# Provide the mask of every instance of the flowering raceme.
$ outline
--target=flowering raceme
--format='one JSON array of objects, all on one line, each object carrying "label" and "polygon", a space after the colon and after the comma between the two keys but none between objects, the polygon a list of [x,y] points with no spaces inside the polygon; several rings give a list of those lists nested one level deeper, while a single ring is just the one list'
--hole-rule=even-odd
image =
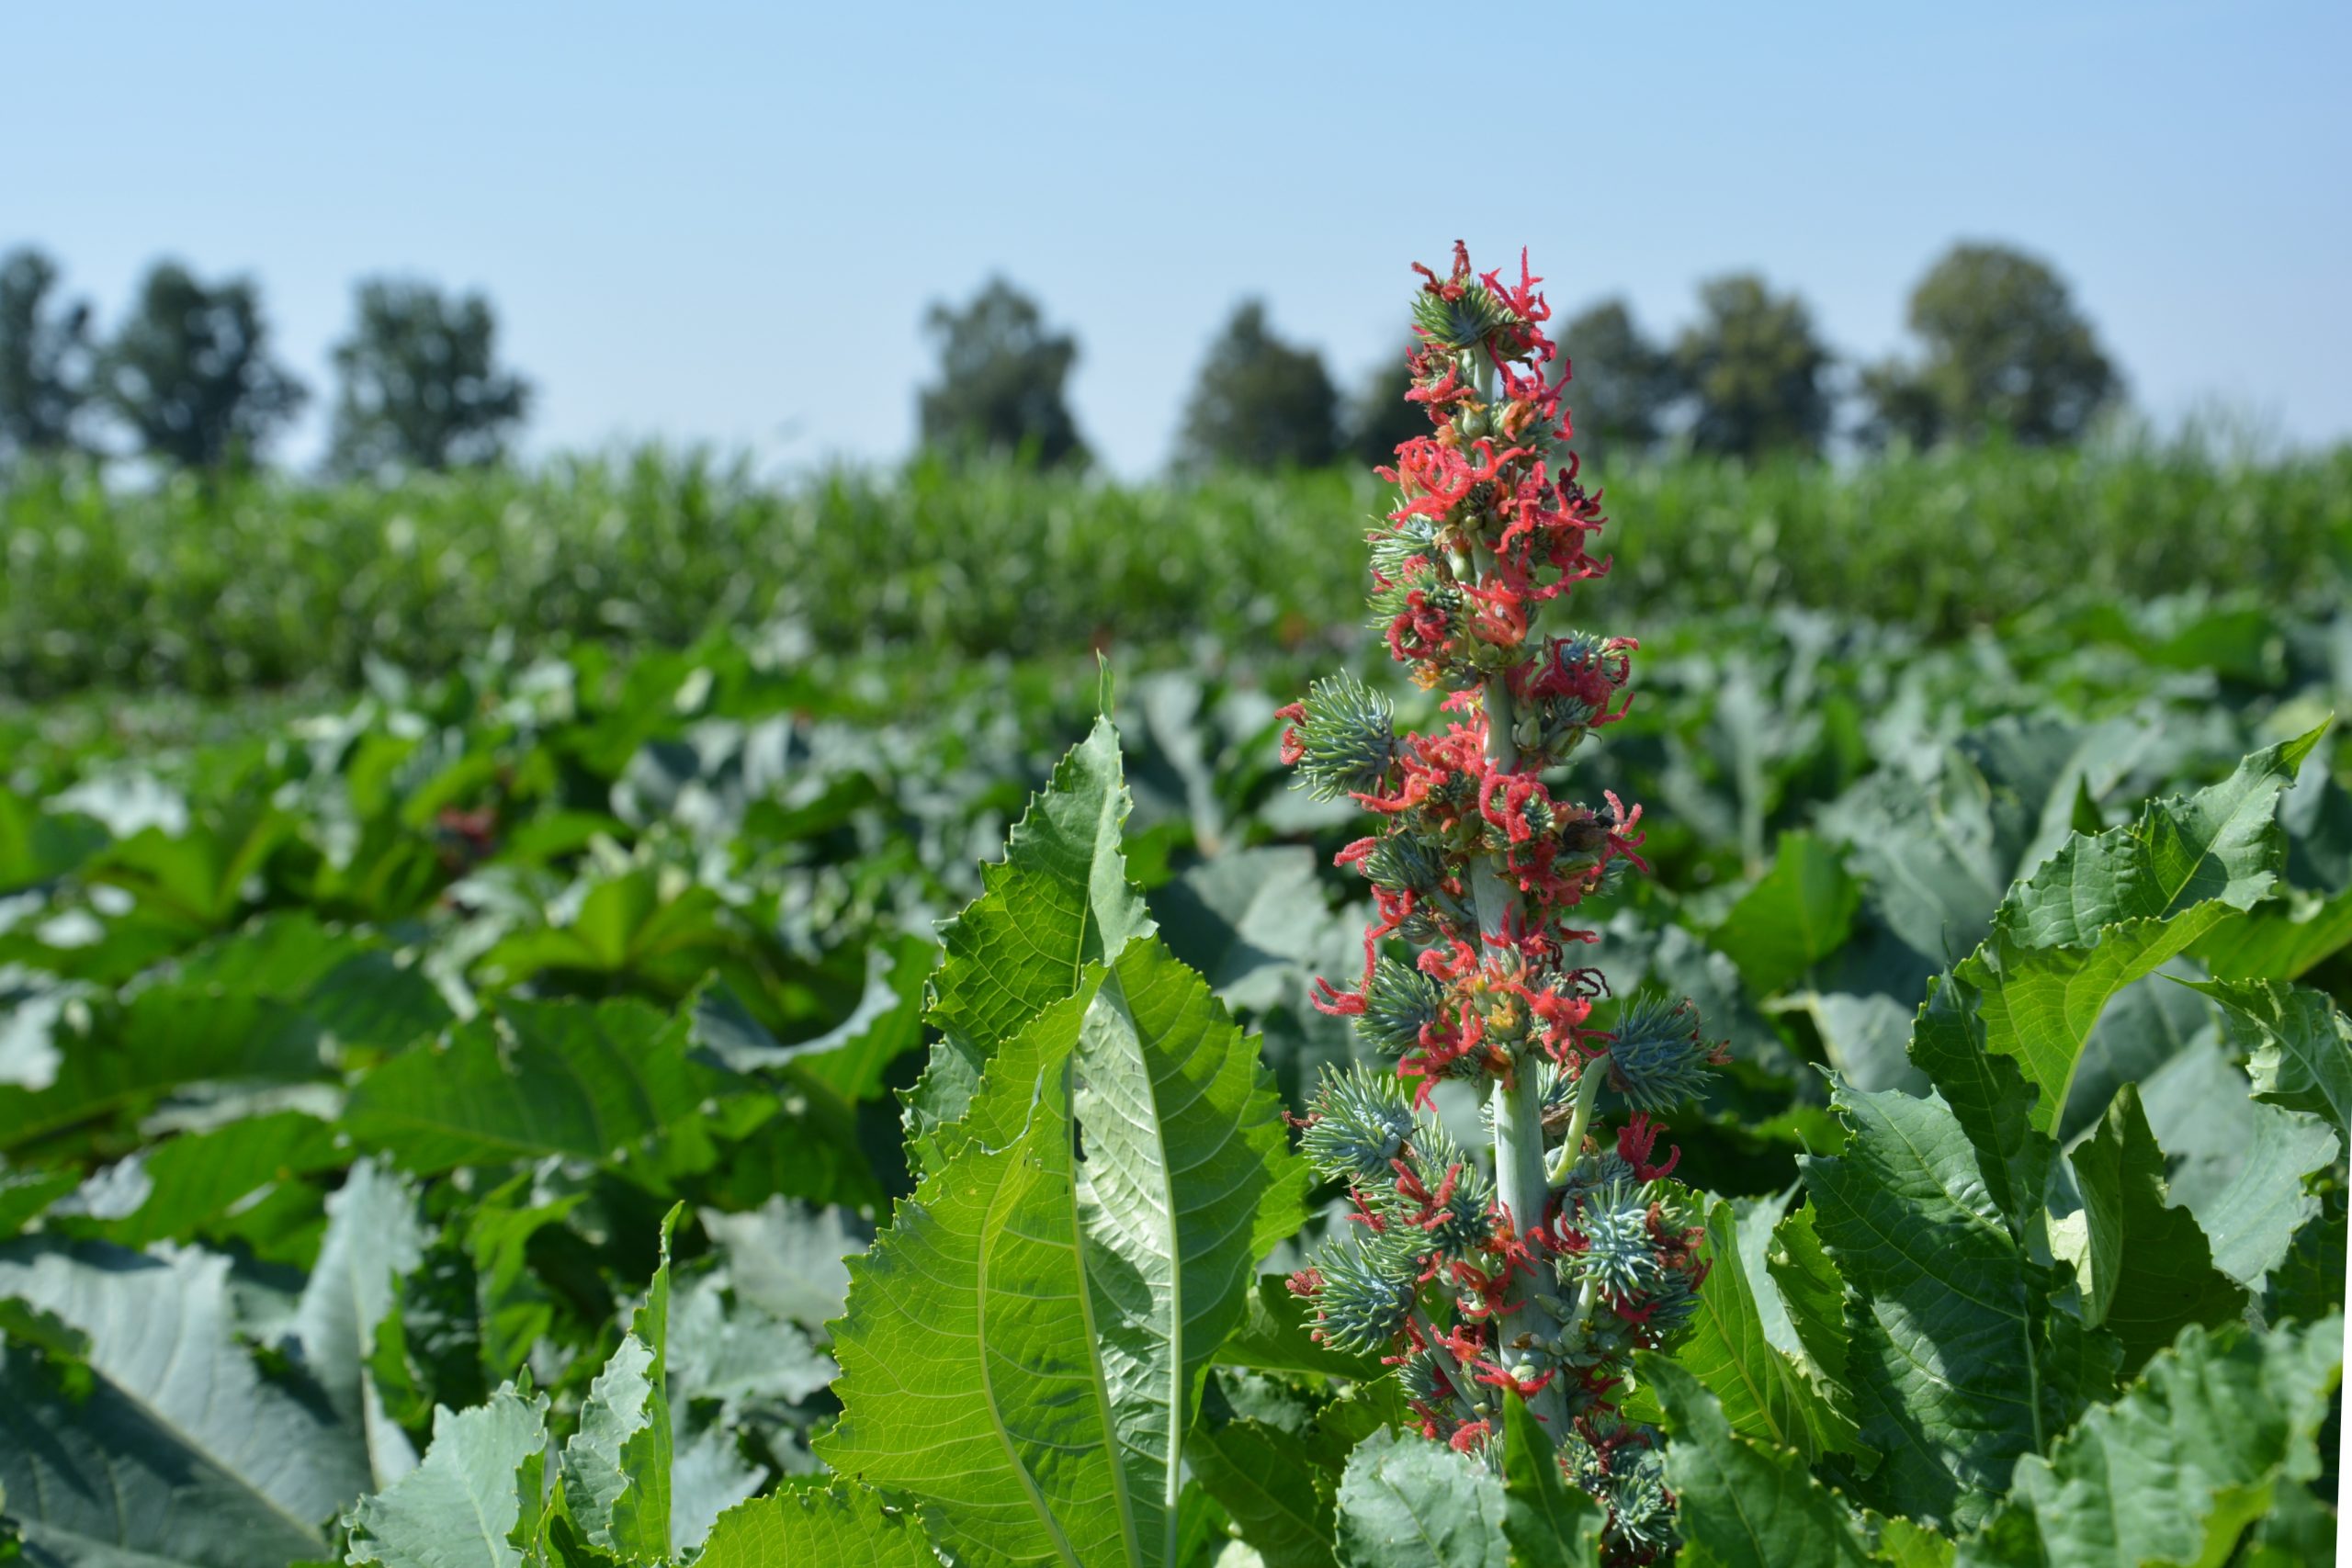
[{"label": "flowering raceme", "polygon": [[[1633,639],[1535,631],[1538,611],[1609,569],[1588,548],[1606,520],[1579,479],[1563,395],[1569,375],[1542,327],[1551,313],[1522,255],[1518,283],[1474,271],[1458,242],[1449,275],[1420,271],[1408,397],[1432,423],[1378,472],[1397,489],[1396,503],[1370,538],[1374,625],[1419,687],[1444,694],[1442,733],[1398,734],[1388,702],[1349,674],[1320,680],[1286,709],[1281,755],[1317,795],[1350,797],[1380,818],[1380,830],[1340,852],[1374,895],[1361,975],[1348,985],[1318,980],[1313,1004],[1342,1017],[1396,1070],[1327,1073],[1304,1129],[1304,1151],[1324,1177],[1348,1184],[1353,1220],[1294,1280],[1329,1344],[1385,1358],[1429,1438],[1494,1460],[1503,1389],[1525,1398],[1558,1446],[1565,1472],[1608,1506],[1611,1562],[1649,1562],[1670,1544],[1672,1498],[1661,1482],[1655,1432],[1620,1416],[1634,1349],[1667,1345],[1690,1319],[1702,1273],[1690,1207],[1655,1117],[1692,1097],[1719,1060],[1688,1000],[1634,998],[1606,1031],[1590,1022],[1608,983],[1585,959],[1599,936],[1578,911],[1645,863],[1640,810],[1606,793],[1600,808],[1557,797],[1563,767],[1587,737],[1624,716]],[[1492,1177],[1438,1122],[1430,1097],[1449,1078],[1483,1091],[1493,1137]],[[1626,1114],[1613,1138],[1595,1121],[1605,1087]]]}]

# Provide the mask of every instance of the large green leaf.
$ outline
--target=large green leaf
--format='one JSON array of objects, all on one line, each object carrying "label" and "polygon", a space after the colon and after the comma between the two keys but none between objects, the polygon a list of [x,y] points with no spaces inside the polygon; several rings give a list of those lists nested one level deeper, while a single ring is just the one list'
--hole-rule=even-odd
[{"label": "large green leaf", "polygon": [[900,1055],[921,1043],[925,983],[938,950],[933,942],[913,935],[876,942],[867,952],[867,985],[850,1015],[824,1034],[786,1044],[776,1041],[722,984],[707,987],[694,999],[694,1041],[732,1070],[750,1073],[791,1067],[798,1077],[821,1086],[850,1105],[881,1094],[884,1072]]},{"label": "large green leaf", "polygon": [[348,1516],[350,1563],[381,1563],[387,1568],[521,1568],[525,1559],[514,1538],[527,1533],[525,1499],[536,1519],[546,1438],[547,1396],[526,1396],[509,1387],[499,1390],[487,1404],[463,1412],[436,1410],[432,1443],[419,1466],[385,1493],[362,1499]]},{"label": "large green leaf", "polygon": [[1175,1547],[1182,1472],[1180,1441],[1201,1369],[1241,1316],[1258,1258],[1295,1224],[1302,1180],[1251,1046],[1199,980],[1152,942],[1134,942],[994,1053],[948,1156],[929,1174],[869,1254],[854,1263],[848,1313],[834,1327],[842,1418],[817,1448],[836,1470],[918,1496],[942,1538],[978,1562],[1164,1564]]},{"label": "large green leaf", "polygon": [[2332,777],[2324,751],[2306,763],[2297,783],[2282,801],[2278,816],[2290,841],[2283,896],[2216,930],[2194,948],[2218,977],[2232,980],[2293,980],[2352,942],[2352,794]]},{"label": "large green leaf", "polygon": [[2159,1562],[2221,1568],[2246,1528],[2267,1511],[2283,1490],[2299,1487],[2319,1474],[2321,1458],[2314,1440],[2342,1372],[2344,1323],[2333,1317],[2307,1326],[2289,1325],[2258,1335],[2233,1328],[2215,1334],[2193,1325],[2116,1403],[2093,1410],[2044,1457],[2029,1457],[2018,1466],[2014,1493],[1978,1539],[1963,1542],[1960,1562],[1973,1568],[2107,1568],[2109,1564]]},{"label": "large green leaf", "polygon": [[1802,1350],[1802,1365],[1840,1413],[1852,1409],[1844,1310],[1845,1283],[1820,1242],[1813,1207],[1808,1203],[1790,1209],[1771,1229],[1764,1264],[1787,1315],[1791,1332]]},{"label": "large green leaf", "polygon": [[578,1528],[589,1544],[610,1551],[628,1562],[664,1562],[670,1556],[673,1447],[666,1371],[672,1235],[683,1205],[673,1208],[660,1228],[658,1262],[646,1299],[636,1311],[628,1332],[591,1386],[576,1430],[562,1449],[558,1511]]},{"label": "large green leaf", "polygon": [[2135,822],[2092,837],[2075,836],[2004,900],[1988,939],[1957,971],[1979,991],[1987,1048],[2014,1058],[2037,1093],[2031,1122],[2046,1133],[2063,1111],[2086,1041],[2109,998],[2273,889],[2284,858],[2284,841],[2275,819],[2278,796],[2323,731],[2249,755],[2228,779],[2194,795],[2151,803]]},{"label": "large green leaf", "polygon": [[65,1246],[27,1240],[0,1248],[0,1297],[17,1296],[85,1335],[92,1387],[85,1399],[72,1398],[33,1352],[14,1345],[0,1371],[0,1478],[37,1561],[192,1564],[233,1568],[323,1554],[329,1521],[370,1484],[367,1448],[357,1429],[341,1423],[322,1402],[265,1378],[234,1332],[226,1257],[170,1247],[147,1256],[96,1242]]},{"label": "large green leaf", "polygon": [[741,1092],[745,1081],[691,1060],[684,1048],[691,1020],[629,998],[594,1003],[510,999],[450,1032],[445,1044],[409,1052],[380,1066],[353,1089],[343,1122],[356,1140],[392,1154],[404,1168],[419,1172],[554,1155],[603,1162],[671,1134],[701,1135],[701,1106],[710,1096]]},{"label": "large green leaf", "polygon": [[2200,963],[2183,954],[2115,994],[2088,1037],[2069,1091],[2068,1103],[2052,1132],[2058,1144],[2070,1145],[2103,1116],[2121,1084],[2143,1082],[2172,1058],[2218,1029],[2218,1009],[2188,985],[2207,978]]},{"label": "large green leaf", "polygon": [[2320,1210],[2320,1199],[2307,1190],[2305,1178],[2336,1162],[2343,1148],[2334,1133],[2316,1118],[2256,1102],[2248,1108],[2253,1135],[2242,1147],[2243,1160],[2227,1181],[2185,1195],[2176,1189],[2175,1197],[2190,1207],[2212,1245],[2214,1263],[2226,1274],[2252,1289],[2285,1258],[2298,1231]]},{"label": "large green leaf", "polygon": [[2035,1261],[1991,1195],[1978,1151],[1941,1096],[1859,1092],[1840,1086],[1834,1100],[1849,1131],[1842,1155],[1801,1160],[1819,1236],[1848,1285],[1848,1370],[1864,1441],[1884,1457],[1859,1491],[1874,1505],[1930,1522],[1969,1525],[1985,1514],[2020,1455],[2039,1450],[2111,1381],[2115,1343],[2051,1307],[2051,1268]]},{"label": "large green leaf", "polygon": [[1348,1449],[1317,1422],[1318,1412],[1305,1399],[1289,1407],[1243,1413],[1227,1398],[1221,1376],[1204,1382],[1201,1414],[1186,1439],[1186,1459],[1194,1477],[1223,1507],[1242,1540],[1271,1568],[1334,1568],[1335,1491]]},{"label": "large green leaf", "polygon": [[1565,1480],[1553,1440],[1521,1398],[1512,1392],[1505,1397],[1503,1462],[1505,1506],[1503,1527],[1514,1568],[1593,1568],[1605,1519],[1602,1508],[1587,1494]]},{"label": "large green leaf", "polygon": [[2245,1292],[2213,1267],[2209,1242],[2189,1211],[2170,1206],[2165,1178],[2165,1157],[2149,1128],[2135,1086],[2125,1085],[2091,1136],[2073,1152],[2071,1164],[2083,1201],[2084,1245],[2077,1269],[2086,1326],[2106,1325],[2123,1344],[2122,1375],[2130,1377],[2190,1322],[2213,1328],[2244,1314]]},{"label": "large green leaf", "polygon": [[333,1123],[305,1112],[288,1110],[244,1117],[204,1132],[183,1134],[153,1147],[141,1167],[149,1189],[139,1208],[107,1226],[108,1237],[135,1247],[165,1239],[185,1238],[204,1230],[233,1210],[247,1208],[270,1188],[286,1179],[342,1166],[350,1153]]},{"label": "large green leaf", "polygon": [[930,1021],[942,1032],[922,1079],[908,1095],[907,1122],[919,1174],[928,1174],[940,1161],[931,1134],[939,1124],[961,1120],[989,1055],[1045,1008],[1075,993],[1087,965],[1108,959],[1131,937],[1152,929],[1141,894],[1126,880],[1120,832],[1130,804],[1121,775],[1118,734],[1106,718],[1065,756],[1010,834],[1003,861],[982,866],[983,896],[940,928],[944,959],[933,979]]},{"label": "large green leaf", "polygon": [[1928,777],[1899,766],[1876,769],[1822,814],[1823,829],[1849,847],[1851,864],[1868,882],[1866,898],[1874,917],[1928,964],[1939,965],[1982,941],[2012,880],[2064,835],[2083,787],[2110,787],[2130,754],[2143,742],[2140,726],[2118,722],[2084,729],[2045,716],[2007,716],[1966,735],[1936,757]]},{"label": "large green leaf", "polygon": [[1323,883],[1321,859],[1303,844],[1230,850],[1191,868],[1151,893],[1150,903],[1162,940],[1231,1006],[1262,1011],[1296,1003],[1312,976],[1345,963],[1361,941],[1361,923],[1332,912]]},{"label": "large green leaf", "polygon": [[2234,1043],[2248,1055],[2256,1093],[2265,1101],[2326,1118],[2341,1136],[2352,1136],[2352,1022],[2324,992],[2273,981],[2213,982],[2196,987],[2220,1003]]},{"label": "large green leaf", "polygon": [[1688,1337],[1675,1352],[1675,1360],[1716,1396],[1725,1419],[1742,1435],[1798,1450],[1809,1461],[1833,1451],[1852,1454],[1860,1448],[1856,1427],[1768,1337],[1740,1247],[1738,1224],[1731,1204],[1717,1201],[1706,1212],[1705,1247],[1708,1268]]},{"label": "large green leaf", "polygon": [[[507,1385],[462,1416],[436,1410],[433,1441],[422,1463],[384,1492],[361,1501],[349,1516],[356,1561],[438,1568],[442,1563],[511,1568],[522,1563],[667,1565],[679,1544],[672,1510],[689,1457],[673,1447],[667,1375],[671,1239],[683,1206],[673,1206],[658,1229],[659,1260],[646,1297],[581,1404],[576,1427],[560,1451],[553,1494],[544,1486],[545,1402]],[[743,1494],[740,1483],[732,1495],[709,1502],[704,1522]]]},{"label": "large green leaf", "polygon": [[1348,1568],[1507,1568],[1506,1501],[1503,1482],[1481,1463],[1443,1445],[1409,1433],[1382,1430],[1364,1439],[1351,1457],[1338,1492],[1340,1557]]},{"label": "large green leaf", "polygon": [[58,877],[81,864],[107,845],[110,837],[102,824],[77,812],[44,810],[0,785],[0,894],[11,893]]},{"label": "large green leaf", "polygon": [[2298,1232],[2319,1213],[2321,1199],[2308,1189],[2306,1179],[2335,1163],[2343,1149],[2336,1133],[2320,1117],[2255,1100],[2247,1075],[2210,1041],[2181,1054],[2140,1087],[2143,1103],[2156,1141],[2168,1156],[2170,1198],[2193,1213],[2211,1245],[2214,1265],[2249,1289],[2261,1289],[2265,1277],[2286,1257]]},{"label": "large green leaf", "polygon": [[847,1220],[838,1208],[817,1209],[773,1196],[757,1212],[729,1215],[707,1208],[700,1213],[701,1227],[725,1256],[729,1280],[738,1295],[770,1314],[814,1329],[841,1314],[848,1289],[847,1258],[865,1247],[871,1233]]},{"label": "large green leaf", "polygon": [[1713,946],[1731,958],[1756,994],[1765,997],[1784,989],[1847,942],[1860,899],[1860,885],[1846,871],[1838,851],[1807,832],[1782,834],[1771,869],[1736,901],[1710,936]]},{"label": "large green leaf", "polygon": [[2052,1140],[2033,1123],[2036,1096],[2014,1060],[1988,1051],[1977,990],[1966,981],[1948,975],[1936,981],[1915,1020],[1909,1051],[1913,1061],[1926,1072],[1974,1146],[1988,1196],[2014,1236],[2023,1241],[2040,1233],[2044,1224],[2045,1190],[2056,1152]]},{"label": "large green leaf", "polygon": [[297,1306],[292,1330],[307,1368],[326,1389],[342,1422],[365,1435],[373,1490],[382,1490],[413,1468],[417,1457],[399,1426],[388,1416],[369,1370],[378,1329],[393,1308],[397,1280],[418,1266],[425,1241],[413,1194],[405,1183],[373,1159],[363,1159],[353,1167],[343,1188],[327,1200],[328,1224],[319,1257]]},{"label": "large green leaf", "polygon": [[2093,946],[2104,928],[2126,919],[2168,920],[2196,907],[2217,902],[2243,911],[2270,893],[2284,862],[2285,843],[2276,820],[2278,797],[2324,732],[2324,725],[2298,738],[2251,754],[2224,781],[2191,795],[2151,802],[2134,822],[2092,836],[2075,835],[2005,899],[1996,922],[2028,948]]},{"label": "large green leaf", "polygon": [[806,1563],[831,1568],[935,1568],[938,1561],[911,1515],[886,1511],[876,1493],[851,1483],[839,1483],[830,1487],[789,1485],[770,1495],[741,1503],[720,1516],[695,1564],[696,1568],[780,1568]]},{"label": "large green leaf", "polygon": [[1656,1385],[1668,1420],[1666,1478],[1677,1499],[1677,1526],[1684,1545],[1677,1562],[1691,1568],[1771,1568],[1839,1564],[1860,1568],[1872,1562],[1869,1543],[1852,1509],[1814,1478],[1800,1453],[1774,1443],[1751,1441],[1736,1433],[1713,1394],[1684,1369],[1658,1356],[1643,1357],[1644,1375]]},{"label": "large green leaf", "polygon": [[40,1171],[0,1169],[0,1240],[11,1239],[54,1201],[75,1190],[81,1179],[73,1170]]}]

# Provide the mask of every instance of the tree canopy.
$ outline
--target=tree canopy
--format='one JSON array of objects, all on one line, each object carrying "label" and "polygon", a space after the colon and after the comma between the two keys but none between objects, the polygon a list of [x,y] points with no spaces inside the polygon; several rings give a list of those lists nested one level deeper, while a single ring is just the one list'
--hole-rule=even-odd
[{"label": "tree canopy", "polygon": [[1921,279],[1911,295],[1907,322],[1925,350],[1917,361],[1891,361],[1865,371],[1861,387],[1869,412],[1864,437],[1877,442],[1900,436],[1922,446],[1944,440],[1973,441],[1997,431],[2025,445],[2060,445],[2079,439],[2099,410],[2119,394],[2121,381],[2061,276],[2045,261],[2008,246],[1964,242],[1954,246]]},{"label": "tree canopy", "polygon": [[298,412],[308,394],[297,378],[270,357],[254,283],[243,277],[207,286],[178,263],[164,261],[148,273],[130,315],[99,357],[98,389],[105,405],[129,427],[143,454],[181,467],[210,469],[253,452]]},{"label": "tree canopy", "polygon": [[379,278],[361,282],[356,291],[356,317],[351,334],[333,350],[339,383],[328,461],[336,471],[362,476],[405,468],[441,469],[494,462],[503,456],[509,437],[527,413],[532,389],[526,379],[496,365],[494,313],[483,295],[451,296],[424,282]]},{"label": "tree canopy", "polygon": [[960,310],[943,302],[932,306],[925,326],[940,345],[940,378],[919,392],[920,437],[924,447],[954,454],[1028,451],[1046,465],[1084,461],[1088,454],[1066,400],[1066,383],[1080,354],[1074,336],[1050,331],[1035,300],[1000,276],[992,279]]},{"label": "tree canopy", "polygon": [[1252,299],[1242,302],[1211,345],[1186,408],[1178,449],[1180,466],[1196,468],[1221,466],[1258,469],[1324,466],[1336,458],[1340,446],[1339,394],[1317,352],[1284,342],[1270,331],[1262,301]]},{"label": "tree canopy", "polygon": [[1760,276],[1741,272],[1710,280],[1700,288],[1701,319],[1682,331],[1674,354],[1674,367],[1696,400],[1690,442],[1700,451],[1750,459],[1779,450],[1817,455],[1830,429],[1833,403],[1825,376],[1833,357],[1818,337],[1808,308],[1793,294],[1774,294]]},{"label": "tree canopy", "polygon": [[1573,317],[1562,333],[1561,344],[1574,374],[1568,393],[1575,447],[1589,463],[1607,456],[1637,455],[1653,447],[1662,436],[1666,416],[1683,390],[1674,357],[1643,333],[1623,299],[1611,298]]},{"label": "tree canopy", "polygon": [[61,273],[53,262],[37,249],[22,248],[0,260],[0,461],[25,456],[54,456],[76,446],[78,418],[88,395],[91,355],[90,310],[87,303],[53,299]]}]

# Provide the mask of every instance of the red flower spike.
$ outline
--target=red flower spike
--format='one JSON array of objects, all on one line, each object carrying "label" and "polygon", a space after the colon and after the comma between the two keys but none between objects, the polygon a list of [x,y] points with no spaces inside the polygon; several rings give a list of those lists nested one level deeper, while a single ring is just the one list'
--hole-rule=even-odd
[{"label": "red flower spike", "polygon": [[[1351,989],[1318,979],[1311,999],[1325,1013],[1363,1017],[1385,953],[1415,966],[1392,1011],[1385,980],[1378,1032],[1419,1110],[1446,1078],[1510,1087],[1545,1057],[1570,1081],[1608,1056],[1612,1041],[1589,1021],[1607,984],[1576,959],[1599,932],[1577,913],[1624,862],[1644,872],[1642,809],[1608,794],[1595,806],[1556,798],[1545,782],[1584,738],[1624,718],[1633,639],[1543,636],[1542,609],[1611,571],[1595,541],[1608,519],[1571,451],[1570,367],[1544,331],[1553,313],[1524,251],[1516,279],[1476,271],[1459,242],[1446,273],[1416,265],[1424,295],[1406,399],[1430,419],[1429,432],[1400,443],[1380,474],[1396,488],[1385,522],[1373,530],[1375,621],[1390,652],[1447,716],[1442,733],[1396,736],[1391,770],[1355,800],[1380,826],[1334,857],[1366,875],[1374,914],[1364,930],[1363,978]],[[1397,1362],[1434,1345],[1453,1358],[1412,1409],[1428,1436],[1472,1449],[1491,1434],[1486,1421],[1461,1422],[1457,1401],[1485,1385],[1566,1404],[1603,1464],[1627,1439],[1613,1414],[1625,1363],[1614,1351],[1580,1358],[1566,1314],[1528,1287],[1589,1247],[1561,1191],[1511,1192],[1540,1222],[1525,1230],[1498,1200],[1466,1238],[1458,1233],[1468,1167],[1410,1156],[1380,1180],[1354,1183],[1355,1219],[1425,1242],[1398,1270],[1427,1292],[1400,1334]],[[1618,1154],[1643,1181],[1668,1179],[1680,1157],[1649,1117],[1635,1114],[1614,1136]],[[1697,1235],[1652,1211],[1648,1243],[1658,1266],[1688,1284],[1705,1276]],[[1608,1303],[1621,1328],[1580,1345],[1655,1345],[1657,1306],[1629,1298]],[[1283,758],[1298,760],[1302,705],[1281,709]],[[1489,755],[1488,716],[1510,697],[1511,732]],[[1564,1336],[1559,1352],[1533,1347],[1550,1334]]]}]

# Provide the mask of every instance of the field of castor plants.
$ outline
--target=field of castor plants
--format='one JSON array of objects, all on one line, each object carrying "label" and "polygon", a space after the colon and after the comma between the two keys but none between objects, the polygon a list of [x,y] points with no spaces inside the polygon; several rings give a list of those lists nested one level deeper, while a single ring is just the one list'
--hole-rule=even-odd
[{"label": "field of castor plants", "polygon": [[998,466],[763,484],[712,463],[650,458],[340,491],[268,479],[124,492],[51,474],[0,496],[0,1540],[40,1564],[1057,1564],[1072,1568],[2328,1562],[2335,1548],[2352,1066],[2352,613],[2344,609],[2352,457],[2232,463],[2186,448],[1932,453],[1845,468],[1663,464],[1596,484],[1564,456],[1535,280],[1463,265],[1416,294],[1415,395],[1431,421],[1385,479],[1316,474],[1145,488]]}]

